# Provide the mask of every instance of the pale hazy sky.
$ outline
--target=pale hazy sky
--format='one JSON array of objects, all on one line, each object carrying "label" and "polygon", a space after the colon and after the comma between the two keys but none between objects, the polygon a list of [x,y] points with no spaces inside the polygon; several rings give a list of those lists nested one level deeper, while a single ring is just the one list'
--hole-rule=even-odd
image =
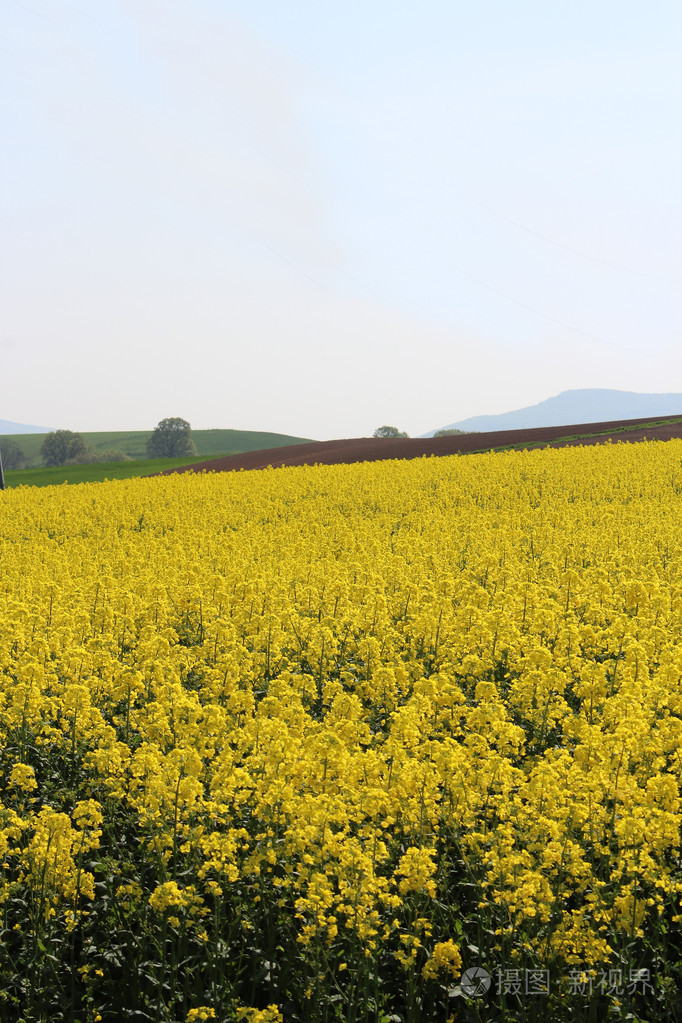
[{"label": "pale hazy sky", "polygon": [[264,429],[317,438],[366,435],[385,422],[417,434],[471,415],[507,411],[577,386],[682,393],[682,6],[678,0],[466,0],[426,0],[410,4],[371,0],[2,0],[0,19],[0,121],[3,155],[0,183],[0,419],[81,430],[151,428],[163,416],[183,416],[196,428]]}]

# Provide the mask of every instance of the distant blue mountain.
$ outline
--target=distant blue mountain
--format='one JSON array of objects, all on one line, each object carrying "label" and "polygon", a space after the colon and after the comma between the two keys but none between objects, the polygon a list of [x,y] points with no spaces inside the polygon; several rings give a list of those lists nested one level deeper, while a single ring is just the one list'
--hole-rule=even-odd
[{"label": "distant blue mountain", "polygon": [[51,431],[51,428],[17,423],[0,419],[0,435],[37,433],[47,433]]},{"label": "distant blue mountain", "polygon": [[[455,422],[436,429],[456,429],[472,432],[484,432],[552,426],[567,426],[577,424],[670,415],[682,415],[682,393],[646,394],[606,389],[577,389],[566,391],[532,406],[496,415],[482,415]],[[432,430],[423,436],[430,437],[437,431]]]}]

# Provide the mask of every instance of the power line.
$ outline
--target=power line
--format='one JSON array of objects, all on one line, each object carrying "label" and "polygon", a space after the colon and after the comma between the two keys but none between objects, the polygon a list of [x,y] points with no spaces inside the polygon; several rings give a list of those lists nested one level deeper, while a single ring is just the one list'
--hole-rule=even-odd
[{"label": "power line", "polygon": [[679,287],[682,282],[674,279],[637,270],[608,261],[574,248],[547,236],[509,217],[474,199],[469,195],[464,196],[467,201],[497,218],[504,221],[545,242],[570,253],[595,263],[621,272],[655,281],[671,284]]},{"label": "power line", "polygon": [[477,277],[448,260],[448,265],[459,273],[483,287],[491,291],[506,300],[562,328],[581,335],[593,341],[633,353],[639,355],[647,355],[643,352],[611,341],[580,328],[575,327],[545,313],[526,303],[512,297],[501,290]]}]

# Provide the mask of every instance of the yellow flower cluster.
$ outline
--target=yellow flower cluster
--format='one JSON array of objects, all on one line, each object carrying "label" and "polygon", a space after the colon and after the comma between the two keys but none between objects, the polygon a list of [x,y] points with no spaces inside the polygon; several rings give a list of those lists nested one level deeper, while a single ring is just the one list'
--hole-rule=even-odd
[{"label": "yellow flower cluster", "polygon": [[[259,905],[295,918],[297,947],[322,964],[388,951],[403,965],[415,964],[424,983],[458,975],[463,960],[455,923],[476,917],[489,923],[490,954],[590,968],[612,960],[625,937],[635,942],[662,916],[677,926],[682,888],[680,865],[682,706],[682,441],[193,476],[7,491],[0,502],[0,856],[7,867],[0,898],[22,888],[45,914],[67,912],[76,923],[95,898],[92,872],[86,869],[113,820],[128,820],[149,869],[117,878],[122,911],[156,912],[213,940],[209,918],[241,886],[252,908],[236,924],[244,932],[256,926]],[[243,1010],[243,1018],[278,1019],[274,1009]],[[210,1018],[202,1007],[191,1018]]]},{"label": "yellow flower cluster", "polygon": [[426,979],[432,979],[442,972],[457,977],[460,973],[462,962],[459,949],[450,939],[449,941],[436,943],[431,957],[424,966],[422,970],[422,976]]},{"label": "yellow flower cluster", "polygon": [[283,1017],[276,1005],[270,1005],[266,1009],[260,1010],[254,1008],[244,1007],[237,1010],[236,1017],[238,1021],[244,1021],[244,1023],[282,1023]]},{"label": "yellow flower cluster", "polygon": [[189,1011],[186,1018],[186,1023],[200,1023],[211,1019],[215,1019],[215,1010],[211,1007],[198,1007],[190,1010]]}]

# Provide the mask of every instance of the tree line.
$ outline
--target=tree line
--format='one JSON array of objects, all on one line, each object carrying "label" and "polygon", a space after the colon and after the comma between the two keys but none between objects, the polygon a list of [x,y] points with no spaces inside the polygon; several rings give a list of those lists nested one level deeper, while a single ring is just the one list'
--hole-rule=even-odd
[{"label": "tree line", "polygon": [[[44,465],[48,467],[108,462],[130,461],[130,456],[120,449],[98,451],[89,445],[81,433],[64,429],[47,433],[40,448],[40,455]],[[149,458],[166,458],[191,457],[197,453],[189,422],[177,417],[160,420],[146,443],[146,452]],[[0,443],[0,456],[5,470],[21,469],[27,465],[28,460],[21,446],[10,438],[1,438]]]},{"label": "tree line", "polygon": [[[128,461],[131,457],[120,449],[97,451],[88,444],[82,434],[69,430],[61,429],[47,433],[40,449],[41,457],[45,466],[59,467],[66,465]],[[176,417],[162,419],[153,430],[146,444],[146,453],[150,459],[190,457],[197,454],[190,423],[184,419]],[[24,468],[28,461],[25,454],[17,442],[9,438],[2,438],[0,442],[0,455],[5,471]],[[375,429],[373,438],[408,438],[408,434],[393,426],[384,425]],[[444,429],[436,432],[435,437],[459,434],[464,431],[453,429]]]}]

